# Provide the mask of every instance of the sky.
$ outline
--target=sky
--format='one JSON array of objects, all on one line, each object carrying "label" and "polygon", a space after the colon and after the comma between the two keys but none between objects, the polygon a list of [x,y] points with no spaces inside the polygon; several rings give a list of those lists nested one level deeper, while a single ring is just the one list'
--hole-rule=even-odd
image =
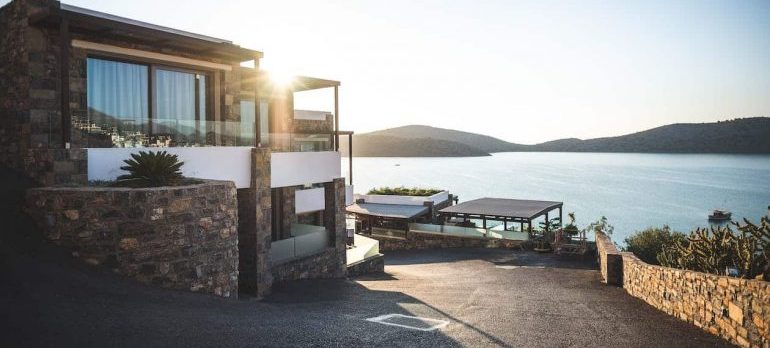
[{"label": "sky", "polygon": [[[508,141],[527,144],[568,137],[589,138],[619,135],[677,122],[709,122],[740,117],[770,116],[770,1],[590,1],[392,0],[384,1],[298,0],[276,1],[177,1],[141,0],[123,1],[67,0],[68,4],[225,39],[265,54],[260,66],[275,73],[306,75],[340,81],[340,128],[358,133],[411,124],[423,124],[491,135]],[[333,110],[333,96],[330,91],[297,93],[297,108]]]}]

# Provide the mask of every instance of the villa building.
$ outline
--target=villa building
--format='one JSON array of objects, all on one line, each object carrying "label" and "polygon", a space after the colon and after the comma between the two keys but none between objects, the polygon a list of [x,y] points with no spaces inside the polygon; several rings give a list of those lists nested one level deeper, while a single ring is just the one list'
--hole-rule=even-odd
[{"label": "villa building", "polygon": [[[187,177],[231,181],[237,190],[239,291],[261,296],[270,292],[272,282],[307,277],[343,277],[345,273],[345,205],[352,202],[352,186],[343,179],[339,149],[340,134],[350,135],[339,130],[338,93],[340,82],[302,76],[285,85],[273,83],[260,67],[261,52],[243,48],[228,41],[141,22],[47,0],[15,0],[0,9],[0,164],[23,174],[43,186],[114,180],[121,172],[122,161],[140,150],[166,150],[184,160],[183,173]],[[334,110],[318,111],[294,110],[294,94],[317,89],[333,89]]]}]

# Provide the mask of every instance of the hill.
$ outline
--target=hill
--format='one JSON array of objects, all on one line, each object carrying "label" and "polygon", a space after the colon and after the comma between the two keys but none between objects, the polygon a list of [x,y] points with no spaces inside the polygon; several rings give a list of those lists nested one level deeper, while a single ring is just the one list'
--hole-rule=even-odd
[{"label": "hill", "polygon": [[[354,135],[353,146],[353,157],[460,157],[489,156],[490,154],[462,143],[445,140],[426,138],[409,139],[390,136],[371,134],[364,134],[360,135]],[[347,156],[347,141],[341,141],[340,151]]]},{"label": "hill", "polygon": [[420,125],[411,125],[354,135],[354,156],[389,157],[434,157],[483,156],[493,152],[530,151],[561,152],[638,152],[661,153],[745,153],[749,154],[770,153],[770,117],[756,117],[709,123],[687,124],[683,123],[668,125],[626,135],[584,140],[573,138],[561,139],[533,145],[524,145],[507,142],[493,137],[472,133]]},{"label": "hill", "polygon": [[497,152],[516,151],[524,150],[526,146],[510,143],[490,136],[467,132],[421,125],[409,125],[372,132],[366,134],[375,135],[379,135],[412,139],[436,139],[461,143],[487,153]]},{"label": "hill", "polygon": [[708,123],[688,124],[672,124],[622,136],[591,139],[587,140],[574,139],[564,139],[547,142],[531,146],[529,151],[599,152],[637,152],[660,153],[770,153],[770,118],[758,117]]}]

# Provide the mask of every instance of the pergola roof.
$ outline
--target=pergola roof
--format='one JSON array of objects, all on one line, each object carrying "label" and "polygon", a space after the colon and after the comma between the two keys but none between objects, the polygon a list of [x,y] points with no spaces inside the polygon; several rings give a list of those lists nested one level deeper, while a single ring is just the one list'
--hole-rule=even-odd
[{"label": "pergola roof", "polygon": [[226,40],[157,25],[65,4],[56,3],[58,6],[44,9],[31,15],[29,20],[31,24],[52,25],[58,25],[62,20],[67,19],[70,32],[101,37],[111,37],[151,45],[156,45],[178,49],[198,55],[240,62],[261,58],[263,56],[262,52],[243,48]]},{"label": "pergola roof", "polygon": [[426,213],[428,211],[428,207],[424,206],[411,205],[389,204],[365,203],[356,203],[346,208],[347,212],[357,214],[387,218],[406,219],[411,219]]},{"label": "pergola roof", "polygon": [[470,215],[505,218],[514,218],[531,220],[552,210],[562,207],[564,202],[513,199],[491,198],[481,198],[462,203],[442,209],[438,212],[453,215]]}]

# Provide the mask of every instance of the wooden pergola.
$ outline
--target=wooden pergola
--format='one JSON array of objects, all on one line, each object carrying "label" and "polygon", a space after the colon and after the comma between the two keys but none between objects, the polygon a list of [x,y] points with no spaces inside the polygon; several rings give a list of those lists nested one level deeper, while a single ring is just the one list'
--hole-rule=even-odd
[{"label": "wooden pergola", "polygon": [[528,233],[532,234],[532,221],[542,216],[545,216],[546,226],[546,230],[550,229],[549,222],[549,213],[558,209],[558,214],[559,224],[561,227],[562,221],[563,202],[531,200],[508,199],[496,198],[481,198],[462,203],[439,210],[443,220],[453,217],[468,219],[477,219],[482,220],[483,228],[487,229],[487,221],[499,221],[503,222],[505,230],[508,230],[508,223],[520,223],[522,232],[526,223]]}]

